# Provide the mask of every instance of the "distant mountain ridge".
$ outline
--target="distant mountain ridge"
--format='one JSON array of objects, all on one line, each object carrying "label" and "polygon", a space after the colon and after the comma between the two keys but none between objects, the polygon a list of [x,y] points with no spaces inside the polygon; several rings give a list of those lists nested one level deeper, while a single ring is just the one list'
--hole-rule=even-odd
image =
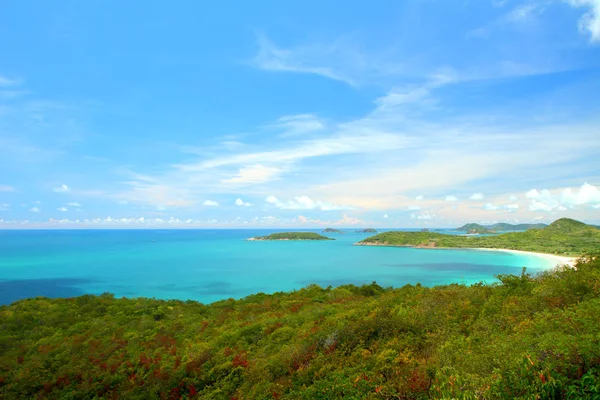
[{"label": "distant mountain ridge", "polygon": [[541,229],[547,227],[548,225],[542,223],[532,224],[520,224],[498,223],[490,225],[482,225],[475,223],[470,223],[464,225],[456,230],[468,232],[472,230],[480,230],[481,232],[476,233],[492,233],[500,231],[523,231],[531,229]]}]

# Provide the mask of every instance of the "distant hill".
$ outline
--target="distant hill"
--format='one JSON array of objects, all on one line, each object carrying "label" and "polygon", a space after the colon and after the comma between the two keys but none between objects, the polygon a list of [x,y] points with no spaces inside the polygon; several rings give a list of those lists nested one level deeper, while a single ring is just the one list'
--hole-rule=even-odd
[{"label": "distant hill", "polygon": [[382,233],[365,239],[357,244],[361,245],[374,245],[451,248],[491,248],[519,250],[566,255],[582,255],[588,253],[597,253],[600,249],[600,230],[594,227],[578,221],[566,218],[562,218],[541,229],[531,229],[524,232],[514,232],[501,234],[494,236],[472,237],[448,235],[431,232],[401,232],[395,231]]},{"label": "distant hill", "polygon": [[494,233],[496,232],[486,227],[476,223],[469,223],[457,229],[457,230],[462,231],[473,234],[479,234]]},{"label": "distant hill", "polygon": [[456,229],[456,230],[472,233],[494,233],[499,231],[503,232],[514,231],[523,231],[531,229],[542,229],[548,225],[540,223],[536,224],[520,224],[498,223],[490,225],[482,225],[475,223],[470,223]]},{"label": "distant hill", "polygon": [[327,228],[322,231],[325,233],[344,233],[341,230],[332,228]]},{"label": "distant hill", "polygon": [[365,229],[358,230],[355,232],[360,233],[377,233],[377,230],[371,228],[367,228]]},{"label": "distant hill", "polygon": [[254,237],[247,240],[262,241],[267,241],[290,240],[335,240],[333,239],[316,233],[310,232],[283,232],[279,233],[276,233],[269,235],[258,237]]},{"label": "distant hill", "polygon": [[547,225],[542,223],[534,224],[519,224],[499,223],[491,225],[485,227],[498,231],[524,231],[530,229],[541,229],[546,227]]}]

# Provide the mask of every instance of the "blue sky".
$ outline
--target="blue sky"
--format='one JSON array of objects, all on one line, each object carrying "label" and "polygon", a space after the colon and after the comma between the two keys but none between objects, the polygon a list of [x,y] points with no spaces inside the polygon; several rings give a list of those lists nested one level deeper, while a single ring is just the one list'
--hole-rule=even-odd
[{"label": "blue sky", "polygon": [[600,0],[413,0],[405,1],[345,2],[343,8],[333,2],[221,2],[13,1],[2,2],[0,16],[0,228],[71,227],[279,227],[364,226],[387,227],[454,226],[463,222],[548,221],[564,216],[600,223]]}]

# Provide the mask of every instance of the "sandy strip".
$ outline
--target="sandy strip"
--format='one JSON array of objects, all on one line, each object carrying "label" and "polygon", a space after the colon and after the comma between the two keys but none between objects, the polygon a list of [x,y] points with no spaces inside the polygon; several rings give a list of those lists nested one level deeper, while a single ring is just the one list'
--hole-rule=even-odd
[{"label": "sandy strip", "polygon": [[578,257],[574,257],[560,256],[551,254],[541,253],[526,251],[506,249],[484,248],[472,248],[472,250],[485,251],[496,251],[512,253],[524,255],[529,255],[539,257],[544,259],[548,261],[548,268],[550,269],[559,266],[565,266],[574,267]]}]

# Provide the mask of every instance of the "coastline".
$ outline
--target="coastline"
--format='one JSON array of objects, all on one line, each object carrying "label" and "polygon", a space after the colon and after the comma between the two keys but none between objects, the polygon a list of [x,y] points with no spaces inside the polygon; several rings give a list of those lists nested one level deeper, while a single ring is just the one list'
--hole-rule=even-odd
[{"label": "coastline", "polygon": [[548,265],[547,269],[552,269],[561,266],[567,266],[573,268],[580,257],[562,256],[552,254],[510,249],[492,248],[480,248],[458,247],[434,247],[405,245],[396,245],[373,243],[356,243],[353,245],[362,246],[396,247],[406,248],[410,248],[432,250],[463,250],[486,251],[490,251],[511,253],[521,255],[528,255],[538,257],[546,260]]},{"label": "coastline", "polygon": [[528,251],[507,249],[485,248],[472,248],[469,250],[484,251],[488,251],[505,252],[523,255],[529,255],[538,257],[547,260],[549,265],[548,269],[554,268],[558,266],[567,266],[573,268],[580,257],[576,257],[562,256],[544,253],[534,252]]}]

